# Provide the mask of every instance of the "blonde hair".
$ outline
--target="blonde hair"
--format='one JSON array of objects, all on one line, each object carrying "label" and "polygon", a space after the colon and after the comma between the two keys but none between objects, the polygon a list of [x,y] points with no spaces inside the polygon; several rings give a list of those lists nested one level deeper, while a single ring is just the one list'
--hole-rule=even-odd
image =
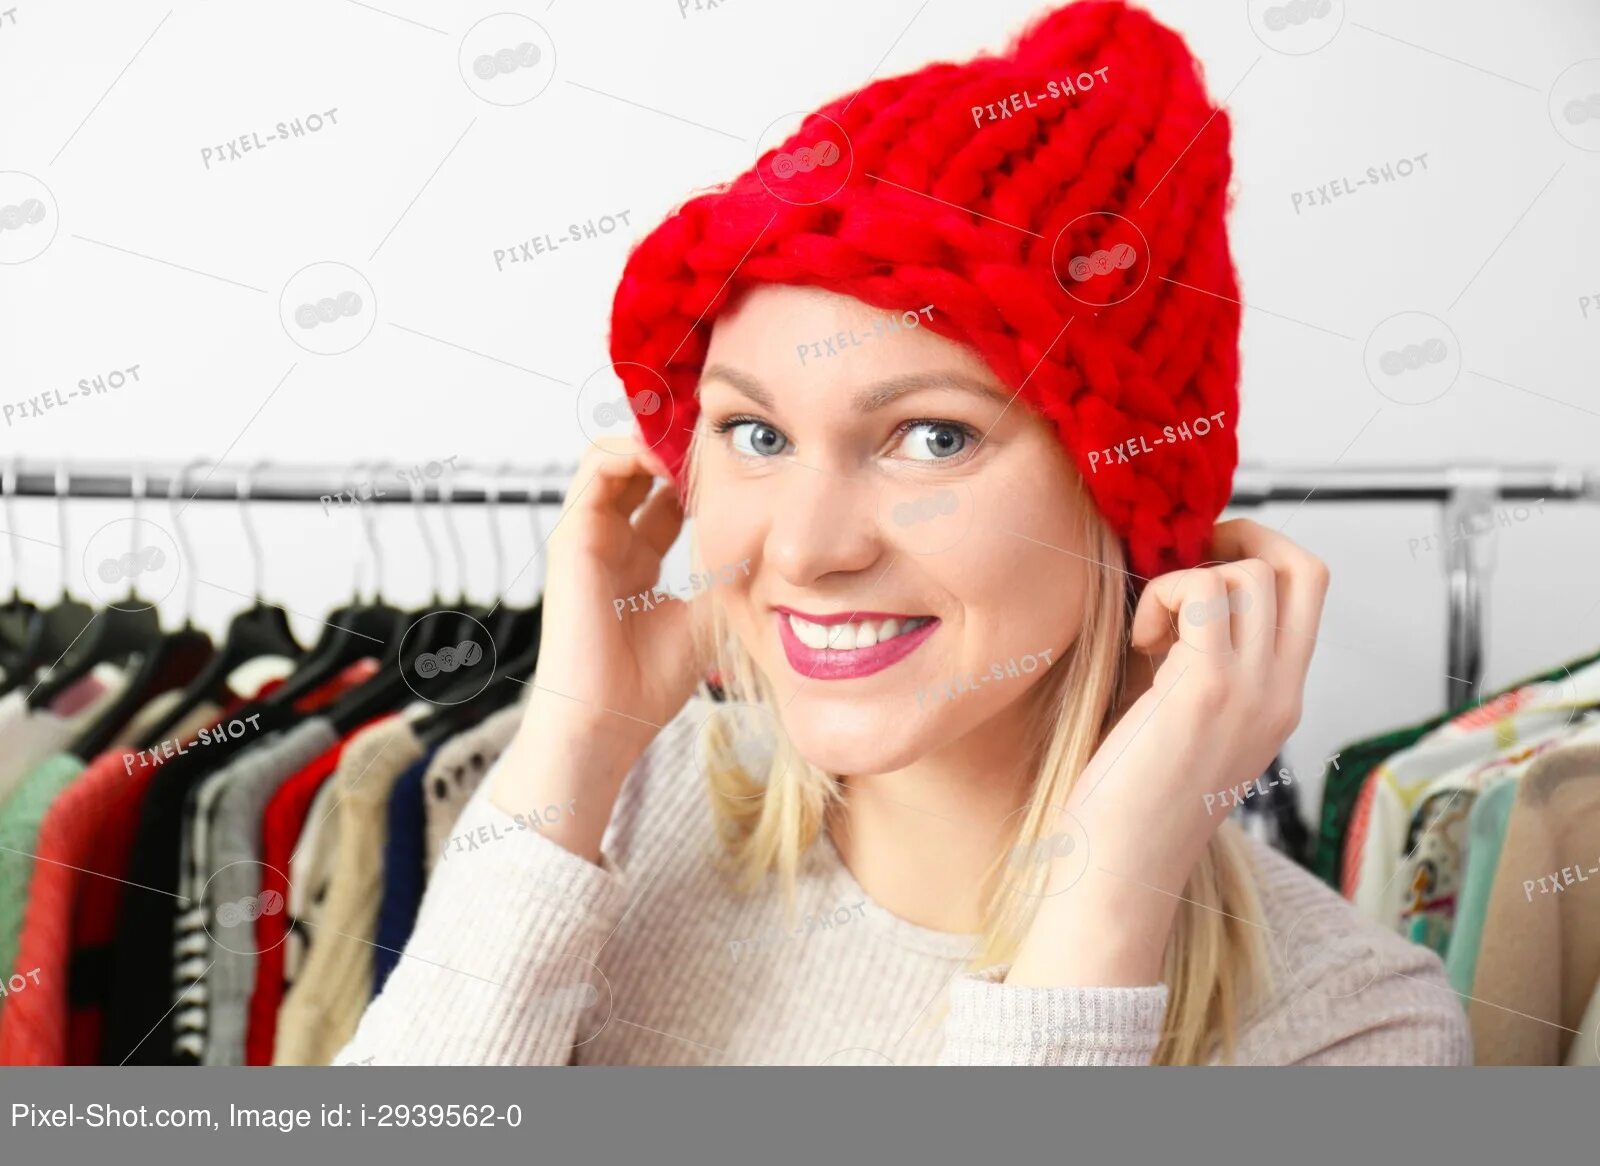
[{"label": "blonde hair", "polygon": [[[1108,568],[1089,571],[1083,625],[1073,646],[1035,687],[1026,746],[1038,769],[1013,839],[997,853],[987,875],[985,925],[971,968],[987,968],[1011,960],[1037,908],[1049,865],[1029,862],[1025,873],[1000,877],[1008,854],[1034,852],[1050,831],[1051,808],[1060,806],[1116,718],[1131,617],[1119,542],[1091,505],[1081,505],[1087,556]],[[748,652],[739,644],[713,597],[708,620],[700,625],[702,658],[713,661],[726,700],[762,706],[774,727],[771,759],[754,763],[739,754],[734,717],[708,717],[699,749],[728,871],[736,885],[750,891],[776,876],[789,911],[802,861],[841,798],[838,778],[804,761],[784,731],[776,695]],[[1263,917],[1242,832],[1232,821],[1224,822],[1188,880],[1164,957],[1162,977],[1170,996],[1154,1064],[1194,1064],[1233,1059],[1241,1006],[1267,988],[1269,973],[1259,937]],[[688,453],[688,509],[697,512],[701,428],[696,426]]]}]

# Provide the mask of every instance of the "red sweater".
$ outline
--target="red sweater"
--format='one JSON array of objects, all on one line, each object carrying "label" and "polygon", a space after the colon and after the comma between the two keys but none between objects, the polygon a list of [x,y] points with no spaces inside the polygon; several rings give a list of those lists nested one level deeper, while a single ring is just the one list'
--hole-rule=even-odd
[{"label": "red sweater", "polygon": [[[120,750],[101,754],[52,803],[42,821],[36,844],[36,859],[18,945],[18,967],[42,969],[38,983],[10,997],[0,1019],[0,1063],[15,1065],[97,1064],[103,994],[97,986],[108,971],[105,965],[123,884],[117,881],[125,871],[140,799],[162,756],[149,763],[136,759],[130,772]],[[79,999],[69,997],[69,980],[74,980]]]}]

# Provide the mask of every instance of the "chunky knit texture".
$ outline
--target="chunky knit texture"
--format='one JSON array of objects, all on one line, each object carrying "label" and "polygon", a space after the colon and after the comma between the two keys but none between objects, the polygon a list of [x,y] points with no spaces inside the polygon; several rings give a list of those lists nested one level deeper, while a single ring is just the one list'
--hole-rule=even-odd
[{"label": "chunky knit texture", "polygon": [[[713,707],[697,697],[659,734],[627,777],[606,829],[600,864],[592,864],[493,806],[487,780],[473,795],[455,828],[473,841],[437,864],[404,957],[333,1064],[931,1064],[1129,1065],[1151,1061],[1167,1006],[1167,987],[1044,988],[1005,985],[1002,968],[964,972],[978,937],[930,930],[896,917],[870,900],[824,835],[805,857],[793,919],[785,921],[777,887],[740,895],[717,869],[719,847],[706,790],[696,772],[694,736]],[[1472,1059],[1466,1021],[1435,954],[1361,919],[1348,902],[1282,856],[1251,840],[1274,983],[1245,1009],[1237,1061],[1258,1064],[1465,1064]]]},{"label": "chunky knit texture", "polygon": [[[1239,295],[1225,225],[1231,164],[1229,119],[1205,94],[1198,65],[1177,34],[1119,0],[1093,0],[1066,6],[1035,21],[1006,52],[878,80],[824,105],[734,180],[685,202],[633,250],[614,297],[610,354],[645,437],[680,478],[697,407],[695,392],[713,323],[744,290],[762,284],[814,285],[897,313],[932,307],[923,326],[976,349],[999,379],[1054,425],[1105,519],[1126,543],[1132,570],[1148,575],[1197,563],[1230,492],[1236,457]],[[1073,265],[1124,243],[1132,265],[1072,274]],[[1206,417],[1207,436],[1177,440],[1166,428],[1192,424]],[[1132,441],[1137,457],[1089,457]]]}]

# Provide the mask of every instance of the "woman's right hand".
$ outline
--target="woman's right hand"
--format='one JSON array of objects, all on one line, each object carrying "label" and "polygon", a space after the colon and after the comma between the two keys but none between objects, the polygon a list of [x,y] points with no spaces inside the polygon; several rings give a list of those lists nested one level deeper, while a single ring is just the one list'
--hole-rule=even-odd
[{"label": "woman's right hand", "polygon": [[[638,439],[608,439],[608,449],[591,448],[580,461],[560,516],[547,539],[547,570],[538,661],[523,721],[492,786],[491,801],[508,812],[536,811],[549,804],[576,802],[562,843],[593,858],[620,781],[654,736],[684,705],[702,674],[695,657],[692,621],[700,616],[704,604],[651,595],[649,610],[640,596],[658,585],[663,557],[679,535],[685,517],[675,484],[661,459]],[[657,477],[667,484],[652,493]]]},{"label": "woman's right hand", "polygon": [[[692,657],[691,626],[694,604],[649,594],[659,582],[663,558],[680,533],[685,518],[675,484],[659,456],[636,439],[609,439],[607,452],[592,446],[580,463],[558,523],[549,535],[543,630],[535,676],[537,685],[572,698],[574,714],[620,731],[626,724],[651,730],[669,721],[691,694],[698,678]],[[663,488],[651,492],[658,478],[667,480]],[[654,606],[645,610],[645,595]]]}]

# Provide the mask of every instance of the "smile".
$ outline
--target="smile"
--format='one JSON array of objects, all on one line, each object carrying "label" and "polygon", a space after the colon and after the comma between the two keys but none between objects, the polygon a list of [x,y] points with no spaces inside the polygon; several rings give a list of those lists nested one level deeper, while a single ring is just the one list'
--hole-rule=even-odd
[{"label": "smile", "polygon": [[861,612],[831,615],[804,614],[779,607],[775,611],[780,639],[791,667],[805,677],[817,679],[845,679],[871,675],[905,658],[932,634],[941,621],[933,617]]}]

